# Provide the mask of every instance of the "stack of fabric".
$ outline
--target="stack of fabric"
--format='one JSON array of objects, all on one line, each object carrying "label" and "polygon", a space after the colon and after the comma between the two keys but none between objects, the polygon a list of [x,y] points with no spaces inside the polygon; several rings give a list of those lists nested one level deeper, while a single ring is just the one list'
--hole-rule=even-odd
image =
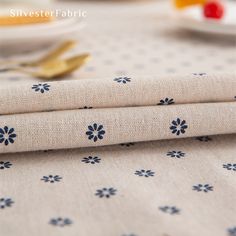
[{"label": "stack of fabric", "polygon": [[[14,85],[1,88],[0,145],[1,153],[18,152],[14,154],[2,154],[0,163],[1,175],[1,194],[0,205],[2,210],[1,219],[1,230],[4,235],[14,235],[18,231],[23,235],[58,235],[75,235],[78,231],[83,235],[121,235],[125,232],[137,232],[141,235],[186,235],[186,231],[191,235],[207,235],[223,233],[226,227],[235,222],[228,222],[228,218],[233,218],[235,194],[230,191],[235,181],[232,174],[236,169],[234,161],[236,136],[211,136],[207,135],[228,134],[236,132],[235,74],[223,75],[209,75],[201,73],[182,76],[159,76],[147,78],[137,78],[119,77],[114,79],[53,82],[37,84],[24,83],[20,86]],[[62,227],[74,224],[68,231],[60,232],[53,229],[51,225]],[[175,139],[166,141],[137,143],[141,141],[153,141],[162,139]],[[213,226],[206,229],[200,227],[210,221]],[[102,146],[119,144],[106,147],[84,148],[94,146]],[[217,170],[217,174],[211,171],[212,166]],[[12,229],[8,226],[18,221]],[[230,232],[234,232],[236,228],[229,228]],[[26,151],[40,151],[24,153]],[[27,223],[27,227],[21,227]]]},{"label": "stack of fabric", "polygon": [[86,19],[89,26],[78,36],[79,46],[73,53],[77,54],[86,51],[92,54],[92,60],[70,79],[76,80],[40,82],[37,79],[14,72],[1,74],[0,95],[0,236],[88,236],[236,236],[235,206],[236,194],[235,182],[236,166],[235,156],[236,150],[236,74],[234,73],[236,64],[235,39],[221,39],[178,31],[170,26],[166,20],[156,20],[157,10],[164,12],[165,8],[158,2],[148,4],[126,5],[111,3],[97,5],[86,3],[66,3],[66,8],[77,9],[81,7],[88,10],[90,16]]},{"label": "stack of fabric", "polygon": [[[73,81],[44,83],[36,84],[28,83],[0,88],[1,102],[0,108],[1,116],[1,141],[0,152],[6,152],[33,151],[49,149],[61,149],[108,145],[131,142],[147,141],[210,135],[236,133],[235,119],[236,115],[235,103],[236,75],[208,75],[201,73],[183,76],[159,76],[147,78],[137,78],[119,77],[114,79]],[[173,104],[173,106],[161,106]]]}]

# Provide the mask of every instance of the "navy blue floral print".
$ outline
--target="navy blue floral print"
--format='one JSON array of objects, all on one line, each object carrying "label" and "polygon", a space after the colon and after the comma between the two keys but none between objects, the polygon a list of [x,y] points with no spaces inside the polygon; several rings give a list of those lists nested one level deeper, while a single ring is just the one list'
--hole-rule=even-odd
[{"label": "navy blue floral print", "polygon": [[234,228],[229,228],[228,231],[228,235],[231,236],[236,236],[236,227],[232,227]]},{"label": "navy blue floral print", "polygon": [[14,132],[14,128],[10,128],[6,126],[4,128],[0,128],[0,143],[4,143],[6,146],[10,143],[12,144],[14,143],[14,139],[15,139],[17,135]]},{"label": "navy blue floral print", "polygon": [[213,191],[213,186],[211,186],[208,184],[199,184],[194,186],[193,185],[193,190],[200,192],[205,192],[206,193],[210,191]]},{"label": "navy blue floral print", "polygon": [[61,227],[68,226],[72,224],[72,222],[69,218],[65,218],[57,217],[59,218],[55,218],[51,219],[49,223],[52,225]]},{"label": "navy blue floral print", "polygon": [[114,81],[116,81],[116,82],[125,84],[129,82],[131,82],[131,78],[125,77],[117,77],[119,78],[115,78]]},{"label": "navy blue floral print", "polygon": [[207,74],[205,73],[193,73],[193,75],[198,76],[205,76]]},{"label": "navy blue floral print", "polygon": [[171,131],[172,129],[172,133],[177,135],[178,137],[180,134],[184,134],[185,133],[185,129],[189,128],[188,127],[188,125],[187,125],[185,120],[180,120],[182,119],[178,118],[177,119],[172,121],[170,128]]},{"label": "navy blue floral print", "polygon": [[39,92],[44,93],[45,91],[49,91],[50,85],[46,83],[43,84],[39,83],[41,84],[34,85],[33,84],[32,89],[35,90],[35,92]]},{"label": "navy blue floral print", "polygon": [[59,181],[63,178],[58,175],[49,175],[47,176],[43,176],[41,180],[43,180],[45,182],[53,183],[57,182],[61,182]]},{"label": "navy blue floral print", "polygon": [[92,109],[94,107],[85,106],[80,108],[78,109]]},{"label": "navy blue floral print", "polygon": [[174,104],[174,99],[170,98],[164,98],[166,99],[161,99],[159,103],[157,104],[160,105],[169,105]]},{"label": "navy blue floral print", "polygon": [[12,207],[10,206],[14,203],[12,199],[10,198],[0,198],[0,209],[3,209],[7,207]]},{"label": "navy blue floral print", "polygon": [[160,210],[165,213],[166,213],[173,215],[181,213],[180,212],[180,210],[174,206],[161,206],[163,207],[159,207],[159,211]]},{"label": "navy blue floral print", "polygon": [[232,164],[228,163],[229,164],[223,164],[223,168],[227,168],[225,169],[230,170],[236,171],[236,164]]},{"label": "navy blue floral print", "polygon": [[51,149],[47,149],[49,150],[43,150],[43,152],[48,153],[48,152],[52,152],[54,150]]},{"label": "navy blue floral print", "polygon": [[137,175],[141,177],[143,176],[146,177],[153,177],[155,173],[156,172],[154,172],[150,170],[146,170],[142,169],[143,170],[137,170],[135,171],[135,175]]},{"label": "navy blue floral print", "polygon": [[131,146],[134,146],[134,143],[122,143],[119,145],[129,147]]},{"label": "navy blue floral print", "polygon": [[111,187],[109,188],[104,188],[96,190],[96,191],[95,195],[101,198],[106,197],[106,198],[110,198],[110,196],[112,196],[116,194],[117,190]]},{"label": "navy blue floral print", "polygon": [[103,139],[104,133],[105,135],[105,130],[103,129],[103,125],[101,125],[94,123],[93,125],[89,125],[88,128],[88,132],[87,130],[86,135],[88,135],[88,139],[91,140],[93,140],[95,142],[99,139]]},{"label": "navy blue floral print", "polygon": [[181,151],[170,151],[165,155],[175,158],[181,158],[185,156],[185,153]]},{"label": "navy blue floral print", "polygon": [[88,157],[84,157],[82,160],[82,162],[93,164],[99,163],[101,160],[99,157],[95,156],[96,157],[89,156]]},{"label": "navy blue floral print", "polygon": [[208,142],[213,140],[208,136],[202,136],[200,137],[195,138],[199,141],[204,142]]},{"label": "navy blue floral print", "polygon": [[12,165],[9,161],[5,162],[4,161],[0,161],[0,169],[10,168]]}]

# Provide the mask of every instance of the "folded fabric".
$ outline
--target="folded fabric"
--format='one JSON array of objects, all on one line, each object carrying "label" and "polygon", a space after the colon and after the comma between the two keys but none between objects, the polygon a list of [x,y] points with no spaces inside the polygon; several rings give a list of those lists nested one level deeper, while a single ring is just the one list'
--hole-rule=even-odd
[{"label": "folded fabric", "polygon": [[181,104],[219,102],[229,102],[235,100],[236,92],[236,74],[230,74],[208,75],[203,72],[198,74],[166,76],[160,76],[140,78],[133,78],[123,77],[107,79],[95,79],[77,80],[32,84],[32,82],[26,83],[16,84],[0,87],[0,114],[6,114],[29,113],[42,111],[57,110],[68,110],[82,108],[106,108],[138,106],[147,106],[171,104]]},{"label": "folded fabric", "polygon": [[[220,134],[236,133],[236,102],[233,102],[236,89],[235,77],[194,75],[187,77],[179,77],[145,80],[141,79],[119,78],[112,80],[93,80],[56,82],[34,85],[1,89],[1,114],[13,114],[0,116],[0,153],[29,151],[51,149],[59,149],[117,144],[121,143],[167,139]],[[111,108],[89,109],[73,109],[83,107],[107,107],[114,106]],[[60,111],[46,111],[51,110],[63,109]],[[160,106],[174,104],[178,104],[170,106]],[[189,83],[185,82],[188,77]],[[128,107],[133,105],[138,107]]]}]

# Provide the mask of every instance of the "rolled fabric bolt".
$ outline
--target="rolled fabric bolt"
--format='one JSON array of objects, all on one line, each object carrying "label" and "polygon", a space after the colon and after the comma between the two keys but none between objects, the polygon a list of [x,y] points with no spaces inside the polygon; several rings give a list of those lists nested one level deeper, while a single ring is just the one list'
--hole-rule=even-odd
[{"label": "rolled fabric bolt", "polygon": [[207,0],[174,0],[174,3],[175,7],[179,9],[187,7],[193,5],[203,5],[205,4]]}]

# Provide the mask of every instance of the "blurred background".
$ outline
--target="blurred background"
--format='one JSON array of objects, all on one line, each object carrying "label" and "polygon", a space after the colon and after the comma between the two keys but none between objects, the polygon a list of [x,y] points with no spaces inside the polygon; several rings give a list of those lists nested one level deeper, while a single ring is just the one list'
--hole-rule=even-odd
[{"label": "blurred background", "polygon": [[[2,82],[7,81],[26,80],[30,78],[41,79],[59,79],[96,78],[112,76],[135,75],[171,74],[197,72],[218,72],[235,71],[236,61],[236,0],[129,0],[105,1],[99,0],[95,1],[41,0],[0,0],[0,73],[2,73]],[[66,58],[72,58],[73,60],[61,61]]]}]

